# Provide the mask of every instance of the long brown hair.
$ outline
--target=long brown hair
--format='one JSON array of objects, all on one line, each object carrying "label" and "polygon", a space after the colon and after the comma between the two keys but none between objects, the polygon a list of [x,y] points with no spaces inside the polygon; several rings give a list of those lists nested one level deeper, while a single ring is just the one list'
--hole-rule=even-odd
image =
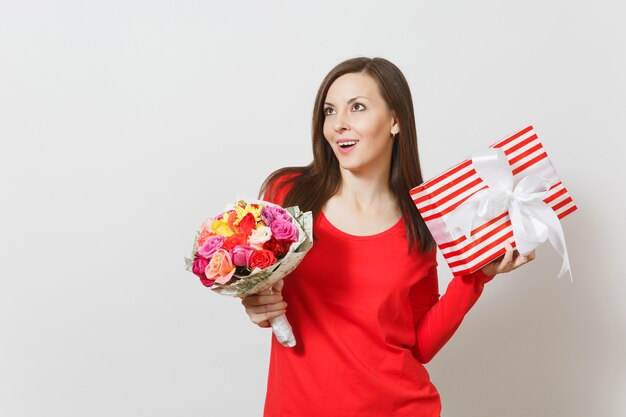
[{"label": "long brown hair", "polygon": [[339,77],[348,73],[360,73],[368,75],[376,81],[380,93],[390,110],[394,110],[399,120],[400,131],[397,135],[393,145],[389,182],[389,187],[396,197],[402,211],[410,250],[419,242],[421,252],[433,249],[435,242],[409,194],[410,189],[423,182],[419,160],[413,103],[408,83],[400,70],[391,62],[382,58],[357,57],[342,62],[330,71],[321,83],[316,96],[312,120],[312,134],[313,160],[308,166],[280,168],[269,175],[262,185],[259,194],[259,199],[267,190],[269,185],[285,174],[298,174],[289,176],[282,185],[291,187],[283,202],[285,207],[297,205],[304,211],[312,211],[314,216],[318,215],[325,203],[338,192],[341,184],[341,175],[338,161],[323,134],[323,128],[325,116],[323,110],[325,98],[332,83]]}]

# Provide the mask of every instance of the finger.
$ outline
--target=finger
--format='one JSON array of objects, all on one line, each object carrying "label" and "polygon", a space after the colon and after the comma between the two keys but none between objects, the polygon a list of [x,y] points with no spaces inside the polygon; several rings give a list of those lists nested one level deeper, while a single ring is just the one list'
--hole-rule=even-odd
[{"label": "finger", "polygon": [[504,269],[508,268],[511,264],[512,260],[513,260],[514,250],[511,244],[507,241],[505,243],[505,249],[506,251],[502,260],[500,266]]},{"label": "finger", "polygon": [[281,279],[280,280],[276,282],[273,286],[274,290],[278,292],[281,292],[284,286],[284,281],[285,280]]},{"label": "finger", "polygon": [[272,295],[261,295],[249,296],[242,300],[242,304],[245,306],[254,306],[278,303],[283,300],[282,294],[274,294]]},{"label": "finger", "polygon": [[519,267],[520,266],[529,262],[533,259],[534,259],[535,253],[533,250],[532,252],[527,255],[519,255],[514,264],[514,269]]},{"label": "finger", "polygon": [[259,314],[256,314],[251,317],[252,321],[258,325],[259,324],[285,314],[286,310],[280,310],[276,311]]},{"label": "finger", "polygon": [[496,265],[500,264],[503,260],[504,259],[504,255],[502,255],[498,257],[492,261],[491,262],[492,264],[496,264]]},{"label": "finger", "polygon": [[244,306],[258,306],[266,304],[271,304],[276,303],[280,301],[275,295],[252,295],[243,299],[241,302]]},{"label": "finger", "polygon": [[287,303],[283,301],[283,302],[273,304],[269,304],[254,306],[248,306],[246,310],[249,314],[262,314],[268,312],[272,312],[287,309]]},{"label": "finger", "polygon": [[519,267],[528,262],[528,257],[521,254],[519,254],[513,263],[511,269],[515,269]]}]

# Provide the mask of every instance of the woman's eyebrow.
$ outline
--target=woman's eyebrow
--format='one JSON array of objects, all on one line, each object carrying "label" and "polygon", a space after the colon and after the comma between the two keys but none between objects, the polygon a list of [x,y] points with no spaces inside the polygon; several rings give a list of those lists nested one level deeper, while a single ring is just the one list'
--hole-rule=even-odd
[{"label": "woman's eyebrow", "polygon": [[[359,98],[364,98],[369,100],[369,98],[365,96],[357,96],[352,98],[347,101],[347,104],[349,104],[358,99]],[[330,105],[332,106],[333,104],[329,102],[324,102],[325,105]]]}]

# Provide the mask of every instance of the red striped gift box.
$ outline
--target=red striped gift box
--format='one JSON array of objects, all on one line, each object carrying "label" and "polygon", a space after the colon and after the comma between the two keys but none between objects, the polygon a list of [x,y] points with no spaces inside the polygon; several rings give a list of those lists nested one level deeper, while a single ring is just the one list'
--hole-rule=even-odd
[{"label": "red striped gift box", "polygon": [[[506,211],[473,229],[470,240],[458,230],[448,230],[444,217],[475,193],[488,187],[477,174],[470,158],[430,180],[414,188],[410,192],[414,202],[426,223],[454,276],[466,275],[477,270],[505,253],[504,244],[507,240],[515,247],[515,243],[508,212]],[[530,175],[540,176],[548,180],[551,186],[543,201],[551,207],[560,219],[573,212],[577,208],[557,174],[532,126],[528,127],[490,146],[502,149],[511,167],[515,185],[524,177]]]}]

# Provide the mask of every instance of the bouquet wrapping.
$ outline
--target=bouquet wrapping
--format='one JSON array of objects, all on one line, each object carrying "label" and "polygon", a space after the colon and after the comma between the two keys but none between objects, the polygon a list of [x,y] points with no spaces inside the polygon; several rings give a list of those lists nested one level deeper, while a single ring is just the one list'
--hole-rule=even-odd
[{"label": "bouquet wrapping", "polygon": [[564,260],[559,277],[570,271],[566,246],[560,219],[578,209],[556,172],[532,126],[529,126],[495,143],[488,149],[474,153],[471,158],[460,163],[437,176],[412,189],[410,193],[416,206],[454,275],[459,276],[474,272],[505,253],[504,244],[508,240],[521,254],[526,255],[548,239]]},{"label": "bouquet wrapping", "polygon": [[[204,221],[194,239],[191,258],[185,258],[186,269],[199,277],[203,285],[210,287],[212,291],[225,296],[240,297],[258,293],[268,289],[295,269],[313,245],[312,230],[312,212],[301,212],[297,206],[285,208],[270,202],[259,200],[238,200],[234,206],[229,206],[223,213]],[[292,329],[284,314],[269,321],[277,340],[284,346],[293,347],[296,343]]]}]

